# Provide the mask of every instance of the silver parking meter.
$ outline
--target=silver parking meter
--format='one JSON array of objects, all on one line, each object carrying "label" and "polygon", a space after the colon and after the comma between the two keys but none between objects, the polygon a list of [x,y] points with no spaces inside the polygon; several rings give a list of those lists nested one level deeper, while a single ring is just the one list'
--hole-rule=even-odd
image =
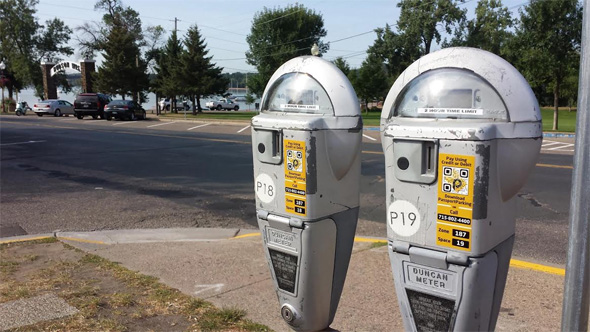
[{"label": "silver parking meter", "polygon": [[387,227],[389,252],[397,295],[406,331],[459,331],[494,330],[504,290],[515,233],[515,195],[525,182],[538,157],[542,141],[542,129],[540,111],[534,95],[526,81],[514,67],[500,57],[482,50],[467,48],[448,48],[422,57],[403,72],[392,86],[384,104],[381,120],[381,133],[386,165]]},{"label": "silver parking meter", "polygon": [[280,306],[280,314],[293,330],[314,331],[327,328],[333,320],[344,284],[353,244],[359,210],[360,158],[362,123],[357,97],[346,76],[333,64],[318,57],[306,56],[292,59],[281,66],[271,78],[262,97],[261,113],[252,119],[252,140],[257,219],[263,238],[264,247]]}]

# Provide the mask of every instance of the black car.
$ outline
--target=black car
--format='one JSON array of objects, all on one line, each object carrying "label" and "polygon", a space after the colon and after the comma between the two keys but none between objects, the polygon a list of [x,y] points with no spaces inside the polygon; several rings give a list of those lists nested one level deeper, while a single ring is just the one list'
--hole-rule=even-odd
[{"label": "black car", "polygon": [[74,110],[75,116],[79,119],[83,119],[84,116],[89,115],[96,119],[99,117],[104,120],[104,107],[112,100],[109,96],[99,93],[80,93],[76,98],[74,102]]},{"label": "black car", "polygon": [[138,104],[133,101],[127,100],[113,100],[108,104],[104,110],[105,118],[110,121],[114,118],[119,119],[125,119],[132,120],[139,119],[146,120],[146,113],[144,109]]}]

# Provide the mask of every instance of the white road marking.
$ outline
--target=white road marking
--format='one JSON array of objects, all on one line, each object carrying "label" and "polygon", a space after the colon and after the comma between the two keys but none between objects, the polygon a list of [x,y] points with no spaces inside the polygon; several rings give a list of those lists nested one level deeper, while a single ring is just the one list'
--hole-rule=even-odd
[{"label": "white road marking", "polygon": [[208,124],[199,125],[199,126],[192,127],[186,130],[191,130],[203,127],[210,125],[210,123],[206,123]]},{"label": "white road marking", "polygon": [[40,141],[30,141],[24,142],[6,143],[0,144],[0,146],[18,145],[23,144],[31,144],[36,143],[47,142],[44,140]]},{"label": "white road marking", "polygon": [[59,120],[62,121],[66,121],[77,120],[77,118],[73,117],[71,118],[67,117],[69,118],[61,119]]},{"label": "white road marking", "polygon": [[170,122],[166,122],[158,124],[152,125],[145,127],[148,128],[153,127],[166,125],[175,123],[178,121],[174,121]]},{"label": "white road marking", "polygon": [[85,121],[81,123],[90,124],[102,121],[108,121],[105,119],[92,119],[94,120],[86,121]]},{"label": "white road marking", "polygon": [[131,124],[135,123],[139,123],[139,121],[121,121],[123,122],[114,123],[113,126],[118,125]]},{"label": "white road marking", "polygon": [[[573,146],[574,146],[574,144],[568,143],[562,143],[565,145],[560,146],[547,149],[545,150],[554,150],[567,148]],[[569,150],[572,151],[574,150]]]},{"label": "white road marking", "polygon": [[247,129],[251,127],[249,124],[248,126],[247,126],[243,128],[236,132],[239,133],[240,133]]},{"label": "white road marking", "polygon": [[570,143],[555,141],[550,141],[544,140],[541,149],[547,151],[557,151],[572,152],[575,150],[573,149],[565,149],[574,146],[574,144]]},{"label": "white road marking", "polygon": [[369,136],[365,134],[363,134],[363,138],[364,137],[371,140],[376,141],[376,139]]},{"label": "white road marking", "polygon": [[218,283],[220,284],[207,284],[197,285],[196,284],[195,289],[198,289],[193,293],[196,295],[197,295],[204,292],[209,290],[213,290],[216,292],[220,292],[223,287],[226,286],[222,283]]}]

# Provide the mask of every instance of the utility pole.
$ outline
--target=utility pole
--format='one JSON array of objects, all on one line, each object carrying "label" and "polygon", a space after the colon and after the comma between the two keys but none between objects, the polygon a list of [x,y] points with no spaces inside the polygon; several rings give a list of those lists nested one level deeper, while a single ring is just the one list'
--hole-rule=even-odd
[{"label": "utility pole", "polygon": [[174,32],[177,33],[177,24],[178,20],[175,16],[174,21]]},{"label": "utility pole", "polygon": [[578,98],[575,143],[574,166],[572,177],[572,184],[569,223],[569,241],[562,313],[562,331],[587,331],[590,306],[590,207],[590,179],[586,171],[590,168],[590,35],[590,0],[585,0],[583,7],[583,16]]},{"label": "utility pole", "polygon": [[[139,68],[139,54],[136,54],[136,68]],[[140,92],[138,88],[137,93],[137,103],[140,104]]]}]

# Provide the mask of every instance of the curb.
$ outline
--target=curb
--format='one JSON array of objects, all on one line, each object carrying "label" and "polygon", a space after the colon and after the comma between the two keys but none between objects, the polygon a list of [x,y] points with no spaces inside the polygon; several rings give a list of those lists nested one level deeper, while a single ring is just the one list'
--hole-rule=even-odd
[{"label": "curb", "polygon": [[[83,232],[58,232],[42,234],[8,237],[0,241],[0,245],[5,244],[35,241],[50,238],[55,238],[61,241],[68,241],[102,245],[154,243],[159,242],[197,242],[201,241],[212,242],[226,240],[236,240],[253,237],[260,237],[261,233],[257,230],[251,229],[244,230],[240,229],[202,228],[189,229],[183,228],[172,228],[170,229],[148,229],[118,230]],[[525,269],[554,275],[565,276],[565,269],[553,266],[534,263],[512,258],[510,261],[510,267]],[[387,239],[379,237],[369,237],[355,236],[354,243],[374,243],[387,244]],[[163,233],[168,235],[162,237]]]}]

